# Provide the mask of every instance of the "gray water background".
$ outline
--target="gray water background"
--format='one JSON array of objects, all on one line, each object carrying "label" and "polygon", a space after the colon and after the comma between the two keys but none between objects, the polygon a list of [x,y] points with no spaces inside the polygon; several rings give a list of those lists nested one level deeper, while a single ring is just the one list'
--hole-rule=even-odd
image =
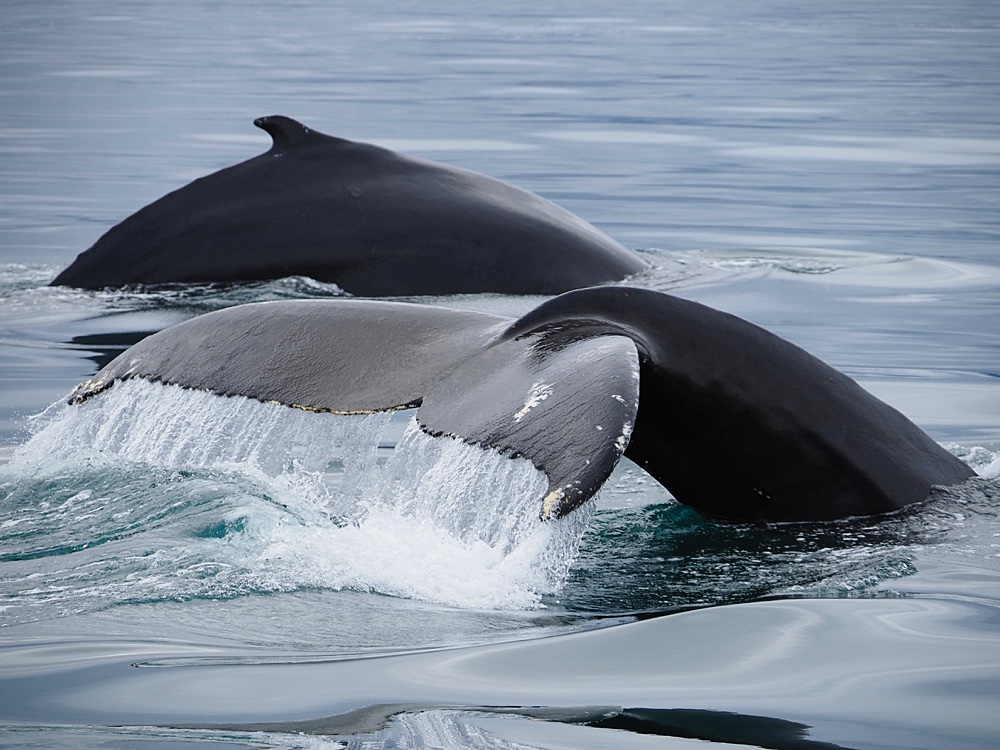
[{"label": "gray water background", "polygon": [[[43,747],[190,745],[492,747],[642,747],[644,734],[475,713],[480,706],[547,706],[579,718],[594,704],[707,712],[696,722],[703,738],[722,712],[808,725],[807,737],[848,747],[989,747],[1000,732],[996,456],[1000,439],[1000,7],[990,3],[673,3],[477,4],[6,2],[0,11],[0,427],[5,459],[29,432],[23,417],[45,409],[136,335],[236,301],[328,293],[300,282],[166,296],[49,290],[41,286],[118,220],[189,180],[264,151],[270,139],[250,124],[256,115],[284,113],[328,134],[368,141],[501,177],[556,201],[652,259],[655,269],[635,282],[728,309],[789,338],[852,375],[958,452],[979,449],[977,467],[994,480],[912,521],[797,533],[721,528],[690,517],[631,473],[605,494],[563,590],[538,609],[509,611],[319,585],[299,569],[286,589],[209,576],[202,590],[190,571],[233,561],[172,559],[175,588],[143,605],[115,556],[40,557],[35,570],[3,562],[2,743]],[[169,471],[143,485],[151,526],[167,548],[182,545],[190,526],[233,520],[231,494],[250,497],[258,519],[262,494],[251,484],[195,475],[207,498],[198,515],[173,522],[158,514],[176,498],[153,488],[177,479]],[[13,480],[0,521],[17,521],[44,497],[137,482],[127,468],[82,469]],[[252,734],[251,722],[313,719],[380,703],[411,707],[382,728],[349,721],[303,741],[292,724]],[[488,297],[436,301],[513,314],[538,301]],[[39,527],[67,521],[60,545],[90,530],[68,514],[37,513]],[[345,656],[471,645],[471,650],[342,662]],[[32,577],[67,593],[54,604],[22,581]],[[229,730],[140,728],[228,722]],[[105,592],[82,572],[89,565],[110,578]],[[697,746],[674,735],[655,737],[660,746]]]}]

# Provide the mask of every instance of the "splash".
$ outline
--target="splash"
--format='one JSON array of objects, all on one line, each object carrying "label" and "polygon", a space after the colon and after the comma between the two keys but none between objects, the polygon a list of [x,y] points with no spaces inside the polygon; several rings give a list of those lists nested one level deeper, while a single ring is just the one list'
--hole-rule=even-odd
[{"label": "splash", "polygon": [[137,379],[119,385],[79,406],[54,405],[36,419],[34,437],[16,452],[4,474],[12,476],[10,497],[21,497],[6,519],[23,532],[20,545],[39,558],[76,554],[79,564],[50,575],[44,605],[76,606],[81,598],[104,606],[125,601],[219,597],[307,588],[366,591],[478,609],[527,609],[541,606],[541,596],[559,589],[577,552],[587,512],[551,524],[539,520],[540,501],[548,480],[525,459],[511,459],[452,438],[427,436],[411,417],[386,413],[358,416],[309,413],[239,397],[227,398]]},{"label": "splash", "polygon": [[717,524],[674,502],[654,479],[623,460],[598,500],[553,523],[538,521],[539,504],[548,482],[529,464],[449,438],[427,436],[406,413],[345,416],[313,413],[134,380],[117,386],[79,406],[55,405],[36,419],[35,434],[0,471],[0,563],[0,623],[21,622],[127,604],[225,599],[237,603],[260,593],[354,591],[490,612],[555,607],[559,610],[621,612],[750,600],[764,595],[878,596],[948,554],[992,572],[996,567],[996,451],[952,447],[980,473],[980,479],[944,494],[933,503],[896,516],[808,527]]},{"label": "splash", "polygon": [[951,452],[970,465],[977,474],[981,477],[995,480],[1000,479],[1000,450],[994,451],[982,446],[965,446],[954,444],[946,446]]}]

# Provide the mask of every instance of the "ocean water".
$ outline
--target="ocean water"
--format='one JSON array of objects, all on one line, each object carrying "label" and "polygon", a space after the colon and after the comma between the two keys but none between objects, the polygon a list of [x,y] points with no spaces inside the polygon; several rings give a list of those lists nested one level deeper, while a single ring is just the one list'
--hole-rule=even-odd
[{"label": "ocean water", "polygon": [[[479,3],[64,2],[6,2],[0,16],[0,746],[39,748],[697,748],[994,748],[1000,728],[1000,7],[989,3],[843,2]],[[629,282],[688,297],[743,316],[807,348],[898,408],[976,470],[978,477],[892,517],[808,525],[730,525],[702,518],[625,460],[592,504],[558,523],[537,522],[535,504],[544,481],[529,464],[414,430],[409,413],[355,417],[320,415],[142,382],[120,384],[78,408],[65,404],[69,391],[136,340],[194,315],[247,301],[333,296],[340,290],[302,277],[230,288],[85,292],[44,285],[117,221],[171,189],[267,149],[270,139],[250,123],[263,114],[287,114],[323,132],[387,146],[503,178],[557,201],[647,257],[652,268]],[[413,301],[517,316],[542,300],[484,294]]]}]

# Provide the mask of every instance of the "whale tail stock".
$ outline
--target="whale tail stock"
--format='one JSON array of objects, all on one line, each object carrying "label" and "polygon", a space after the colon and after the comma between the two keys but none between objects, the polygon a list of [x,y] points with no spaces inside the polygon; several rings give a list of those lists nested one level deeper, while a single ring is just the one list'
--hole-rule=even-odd
[{"label": "whale tail stock", "polygon": [[933,485],[957,484],[973,474],[969,467],[939,446],[904,416],[866,392],[856,383],[798,347],[746,321],[693,302],[649,290],[614,286],[579,290],[554,297],[515,321],[492,315],[420,305],[364,300],[318,300],[257,303],[206,314],[151,336],[128,350],[74,392],[73,401],[83,401],[119,380],[136,377],[310,410],[351,414],[415,407],[420,425],[429,434],[450,436],[532,462],[550,480],[540,516],[556,519],[582,504],[602,486],[622,454],[635,461],[684,503],[716,518],[747,521],[818,521],[887,512],[927,498]]},{"label": "whale tail stock", "polygon": [[939,445],[902,414],[864,390],[857,382],[795,345],[745,320],[691,301],[645,289],[607,286],[574,291],[547,301],[518,320],[508,332],[515,336],[552,327],[568,330],[584,327],[596,333],[623,335],[635,341],[641,360],[641,400],[633,436],[625,454],[671,491],[678,500],[716,518],[743,521],[821,521],[889,512],[926,499],[935,485],[954,485],[973,475],[971,468]]}]

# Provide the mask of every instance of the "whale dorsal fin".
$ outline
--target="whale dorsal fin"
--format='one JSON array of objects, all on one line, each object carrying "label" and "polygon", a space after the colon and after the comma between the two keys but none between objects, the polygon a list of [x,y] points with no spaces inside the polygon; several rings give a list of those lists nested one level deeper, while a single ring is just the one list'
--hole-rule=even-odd
[{"label": "whale dorsal fin", "polygon": [[254,120],[254,125],[266,131],[273,139],[272,151],[281,152],[311,142],[319,140],[326,140],[339,141],[344,140],[325,135],[311,129],[294,119],[283,115],[272,115],[258,118]]}]

